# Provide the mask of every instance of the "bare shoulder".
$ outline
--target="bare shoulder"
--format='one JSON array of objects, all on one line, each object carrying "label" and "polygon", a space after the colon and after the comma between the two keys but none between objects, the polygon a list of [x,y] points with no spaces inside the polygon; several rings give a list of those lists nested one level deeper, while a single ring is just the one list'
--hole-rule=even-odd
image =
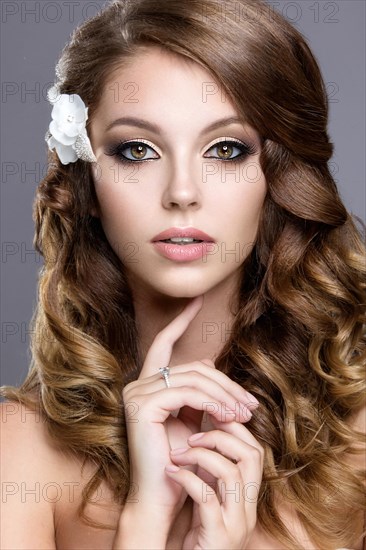
[{"label": "bare shoulder", "polygon": [[52,443],[48,435],[44,419],[41,414],[13,401],[0,403],[0,459],[2,495],[1,502],[1,511],[2,525],[0,546],[5,550],[15,549],[19,550],[32,548],[52,550],[55,546],[54,529],[54,513],[58,481],[62,475],[62,454]]},{"label": "bare shoulder", "polygon": [[22,471],[39,471],[39,474],[45,473],[54,467],[54,461],[50,462],[50,458],[56,459],[59,458],[59,450],[52,442],[48,434],[45,420],[39,410],[33,410],[19,403],[9,401],[0,404],[1,448],[2,458],[6,461],[1,465],[7,470],[12,470],[19,465],[22,465]]},{"label": "bare shoulder", "polygon": [[[97,469],[97,465],[90,461],[84,461],[84,457],[67,451],[60,445],[56,444],[50,436],[47,427],[47,421],[41,414],[15,402],[0,403],[0,472],[2,483],[2,494],[0,515],[2,520],[0,546],[1,550],[46,550],[84,548],[112,548],[114,531],[94,529],[82,523],[78,515],[78,509],[82,499],[83,490]],[[93,503],[87,507],[88,516],[94,521],[109,525],[117,523],[122,508],[114,501],[112,492],[104,481],[93,496]]]},{"label": "bare shoulder", "polygon": [[[0,404],[0,413],[1,431],[3,435],[8,438],[8,443],[12,444],[16,441],[19,434],[23,437],[31,439],[35,436],[41,436],[45,431],[44,420],[43,420],[39,410],[33,410],[20,403],[13,401],[7,401]],[[30,433],[32,430],[32,436]]]}]

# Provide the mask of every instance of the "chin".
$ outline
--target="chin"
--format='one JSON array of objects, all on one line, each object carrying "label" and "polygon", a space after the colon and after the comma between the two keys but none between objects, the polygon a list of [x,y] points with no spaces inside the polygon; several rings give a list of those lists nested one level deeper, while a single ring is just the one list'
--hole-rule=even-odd
[{"label": "chin", "polygon": [[201,286],[193,285],[190,287],[184,284],[185,285],[179,285],[168,287],[158,289],[160,293],[173,298],[193,298],[206,293],[209,289],[205,287]]},{"label": "chin", "polygon": [[190,292],[185,289],[186,290],[178,290],[171,292],[165,292],[165,295],[174,298],[180,298],[185,299],[183,298],[189,299],[197,297],[197,296],[205,294],[205,292],[203,291],[197,291],[197,289]]},{"label": "chin", "polygon": [[181,277],[179,281],[170,279],[168,282],[166,279],[160,281],[159,288],[155,287],[157,291],[167,296],[174,298],[192,298],[209,293],[219,288],[222,281],[213,280],[211,281],[206,277],[200,277],[200,281],[195,278],[190,279],[186,275],[185,277]]},{"label": "chin", "polygon": [[191,269],[177,272],[176,270],[162,270],[156,271],[150,269],[152,276],[148,278],[145,276],[149,269],[144,272],[129,272],[129,278],[132,288],[138,293],[145,295],[155,296],[156,298],[189,299],[212,292],[221,291],[226,287],[232,289],[232,278],[237,273],[222,273],[220,278],[219,273],[213,273],[208,270],[204,273],[202,272],[195,272]]}]

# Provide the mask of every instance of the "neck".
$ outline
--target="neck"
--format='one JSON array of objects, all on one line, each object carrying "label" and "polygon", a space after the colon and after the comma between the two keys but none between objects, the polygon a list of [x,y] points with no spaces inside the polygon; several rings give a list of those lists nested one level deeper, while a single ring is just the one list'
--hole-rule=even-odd
[{"label": "neck", "polygon": [[[202,308],[191,322],[184,334],[176,341],[169,365],[174,366],[207,358],[215,361],[220,352],[229,338],[232,325],[234,320],[238,279],[229,279],[204,294],[204,300]],[[177,298],[135,289],[133,293],[134,299],[135,317],[139,335],[139,343],[142,361],[144,361],[147,353],[156,335],[179,314],[191,298]]]}]

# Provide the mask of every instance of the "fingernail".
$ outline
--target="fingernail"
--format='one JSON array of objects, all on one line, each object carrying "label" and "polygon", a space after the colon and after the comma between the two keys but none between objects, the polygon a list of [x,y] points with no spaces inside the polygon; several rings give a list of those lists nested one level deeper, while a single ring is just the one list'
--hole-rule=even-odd
[{"label": "fingernail", "polygon": [[200,438],[204,435],[205,432],[199,432],[201,433],[197,433],[192,435],[188,438],[188,441],[194,441]]},{"label": "fingernail", "polygon": [[173,449],[169,452],[174,455],[180,454],[188,450],[189,448],[187,447],[183,447],[185,448],[179,448]]},{"label": "fingernail", "polygon": [[181,469],[175,465],[168,465],[164,467],[167,472],[174,473],[178,472]]},{"label": "fingernail", "polygon": [[240,402],[247,408],[251,408],[249,409],[255,410],[259,405],[260,404],[256,401],[250,400]]},{"label": "fingernail", "polygon": [[259,405],[259,402],[252,394],[248,393],[249,398],[249,402],[247,403]]}]

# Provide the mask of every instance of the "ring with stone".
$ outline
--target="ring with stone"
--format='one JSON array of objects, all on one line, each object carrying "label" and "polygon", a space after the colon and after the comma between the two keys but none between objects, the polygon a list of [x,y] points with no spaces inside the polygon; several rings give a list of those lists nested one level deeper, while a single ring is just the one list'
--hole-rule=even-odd
[{"label": "ring with stone", "polygon": [[165,366],[167,367],[160,367],[159,370],[161,374],[161,376],[164,380],[167,388],[171,387],[170,386],[169,375],[170,370],[169,366]]}]

